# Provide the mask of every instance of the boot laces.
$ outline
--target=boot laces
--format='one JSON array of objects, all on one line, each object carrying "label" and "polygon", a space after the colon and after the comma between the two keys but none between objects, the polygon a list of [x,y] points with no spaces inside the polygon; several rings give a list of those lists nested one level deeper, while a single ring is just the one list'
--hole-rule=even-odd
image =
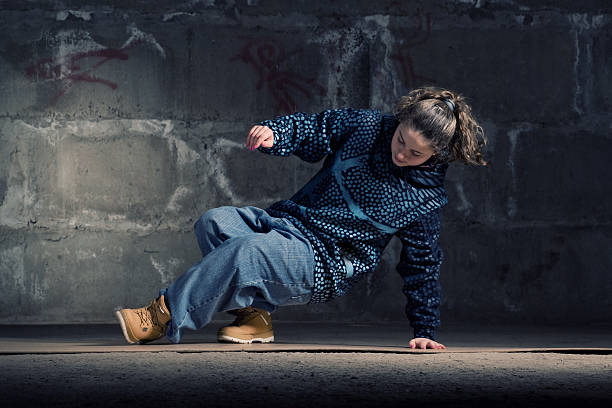
[{"label": "boot laces", "polygon": [[150,325],[157,327],[164,327],[159,321],[158,316],[156,310],[156,301],[153,301],[143,309],[137,309],[135,313],[136,313],[140,320],[140,325],[144,327]]}]

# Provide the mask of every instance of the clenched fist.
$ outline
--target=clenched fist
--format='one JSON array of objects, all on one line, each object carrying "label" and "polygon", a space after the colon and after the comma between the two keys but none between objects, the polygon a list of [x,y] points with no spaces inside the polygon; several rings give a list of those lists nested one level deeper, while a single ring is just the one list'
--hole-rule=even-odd
[{"label": "clenched fist", "polygon": [[247,148],[253,150],[259,147],[260,145],[267,148],[272,147],[274,143],[274,135],[272,130],[266,126],[256,125],[251,128],[247,137],[246,144]]}]

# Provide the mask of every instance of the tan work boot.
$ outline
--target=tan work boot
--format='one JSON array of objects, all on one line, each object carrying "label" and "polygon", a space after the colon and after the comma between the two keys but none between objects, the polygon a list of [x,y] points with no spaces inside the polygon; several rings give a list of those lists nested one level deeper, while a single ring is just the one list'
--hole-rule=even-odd
[{"label": "tan work boot", "polygon": [[249,306],[245,308],[231,311],[228,312],[238,317],[230,325],[220,328],[217,333],[217,338],[219,342],[245,343],[259,342],[263,343],[274,342],[274,336],[272,328],[271,316],[269,312]]},{"label": "tan work boot", "polygon": [[166,306],[164,300],[164,296],[162,295],[144,307],[135,309],[121,309],[116,311],[116,315],[119,320],[123,333],[127,341],[132,344],[136,343],[143,344],[158,339],[166,334],[167,323],[171,320],[170,312]]}]

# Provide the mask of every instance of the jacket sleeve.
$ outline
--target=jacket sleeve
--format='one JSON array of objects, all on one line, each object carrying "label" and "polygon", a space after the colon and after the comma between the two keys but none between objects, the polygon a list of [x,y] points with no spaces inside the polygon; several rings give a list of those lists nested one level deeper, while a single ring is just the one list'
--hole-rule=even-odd
[{"label": "jacket sleeve", "polygon": [[440,208],[425,215],[397,233],[402,244],[400,259],[396,269],[404,281],[403,292],[407,299],[405,312],[414,330],[414,337],[421,337],[435,340],[435,328],[440,325],[439,312],[439,307],[441,299],[441,288],[439,282],[440,267],[443,259],[443,253],[438,244],[438,240],[440,232]]},{"label": "jacket sleeve", "polygon": [[257,148],[262,152],[278,156],[288,156],[293,154],[308,162],[318,162],[326,155],[335,152],[338,148],[354,130],[359,122],[359,116],[363,110],[347,108],[345,109],[331,109],[312,114],[300,112],[285,116],[279,116],[272,120],[265,120],[258,123],[270,128],[274,134],[274,143],[272,147],[268,148],[261,146]]}]

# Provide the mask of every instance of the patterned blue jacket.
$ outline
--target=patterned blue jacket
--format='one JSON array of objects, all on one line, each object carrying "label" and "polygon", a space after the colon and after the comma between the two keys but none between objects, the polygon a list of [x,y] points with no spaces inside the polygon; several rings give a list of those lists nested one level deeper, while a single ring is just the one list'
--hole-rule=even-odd
[{"label": "patterned blue jacket", "polygon": [[379,111],[347,108],[326,110],[315,114],[298,113],[260,122],[274,132],[274,145],[269,148],[261,146],[257,150],[276,156],[295,155],[308,162],[317,162],[325,157],[322,167],[312,179],[288,200],[278,201],[264,210],[272,216],[288,218],[311,242],[315,255],[315,288],[310,303],[324,302],[342,295],[365,274],[375,270],[383,250],[395,234],[403,245],[396,269],[404,280],[403,291],[407,298],[406,313],[414,330],[414,336],[435,339],[435,327],[440,326],[439,313],[440,296],[439,273],[443,255],[438,245],[440,226],[440,208],[448,202],[443,182],[448,163],[437,163],[432,159],[417,167],[398,167],[391,161],[391,139],[399,123],[393,115],[383,115]]}]

